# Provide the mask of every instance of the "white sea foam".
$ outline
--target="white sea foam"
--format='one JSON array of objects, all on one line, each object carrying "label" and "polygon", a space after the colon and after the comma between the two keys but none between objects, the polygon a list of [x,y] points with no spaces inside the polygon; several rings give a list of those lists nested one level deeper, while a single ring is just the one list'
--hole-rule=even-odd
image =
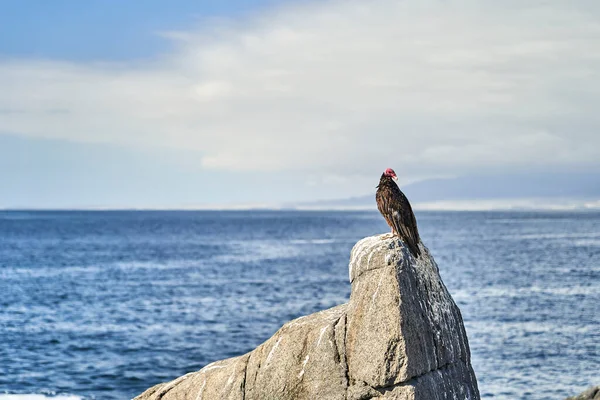
[{"label": "white sea foam", "polygon": [[591,247],[600,247],[600,240],[585,239],[583,240],[576,240],[574,244],[576,245],[574,246]]}]

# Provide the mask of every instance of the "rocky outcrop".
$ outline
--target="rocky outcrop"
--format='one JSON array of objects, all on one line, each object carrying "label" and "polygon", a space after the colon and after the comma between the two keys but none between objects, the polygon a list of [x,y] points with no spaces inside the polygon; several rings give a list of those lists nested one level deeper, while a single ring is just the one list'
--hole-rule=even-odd
[{"label": "rocky outcrop", "polygon": [[600,386],[590,388],[577,396],[567,398],[566,400],[600,400]]},{"label": "rocky outcrop", "polygon": [[324,399],[339,400],[394,399],[402,400],[417,399],[437,400],[454,399],[480,399],[476,379],[470,363],[470,352],[461,314],[440,278],[437,265],[426,248],[421,244],[422,256],[416,261],[399,239],[383,235],[362,239],[353,247],[349,268],[352,293],[348,303],[288,322],[268,340],[249,353],[241,356],[212,363],[197,372],[190,373],[170,382],[157,385],[138,396],[137,400],[179,400],[236,399],[243,400]]}]

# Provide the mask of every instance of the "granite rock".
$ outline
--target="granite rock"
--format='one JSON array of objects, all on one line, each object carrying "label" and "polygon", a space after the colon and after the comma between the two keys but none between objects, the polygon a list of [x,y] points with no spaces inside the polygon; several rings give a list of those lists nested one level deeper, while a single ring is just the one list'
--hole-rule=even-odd
[{"label": "granite rock", "polygon": [[480,399],[476,379],[470,363],[469,345],[460,312],[440,278],[437,265],[425,246],[421,245],[422,255],[416,260],[401,241],[388,235],[364,238],[352,249],[349,270],[352,292],[348,303],[288,322],[269,339],[248,354],[210,364],[199,371],[190,373],[172,381],[154,386],[138,396],[135,400],[197,400],[220,399],[258,400],[312,399],[351,400],[382,399],[415,400]]}]

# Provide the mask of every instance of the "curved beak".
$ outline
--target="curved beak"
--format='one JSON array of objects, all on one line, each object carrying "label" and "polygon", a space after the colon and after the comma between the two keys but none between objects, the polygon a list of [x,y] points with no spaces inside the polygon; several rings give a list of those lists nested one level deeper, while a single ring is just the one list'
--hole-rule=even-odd
[{"label": "curved beak", "polygon": [[394,175],[392,178],[394,181],[398,181],[398,177]]}]

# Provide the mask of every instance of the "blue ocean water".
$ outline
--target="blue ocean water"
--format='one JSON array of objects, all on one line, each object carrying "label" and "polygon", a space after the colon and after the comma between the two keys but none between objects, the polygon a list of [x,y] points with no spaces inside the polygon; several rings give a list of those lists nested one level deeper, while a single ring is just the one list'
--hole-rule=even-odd
[{"label": "blue ocean water", "polygon": [[[388,231],[377,212],[296,212],[274,211],[202,212],[0,212],[0,393],[65,395],[88,399],[128,399],[155,384],[197,370],[211,361],[242,354],[269,338],[285,321],[345,302],[350,294],[347,267],[350,249],[359,238]],[[474,367],[483,398],[506,399],[561,399],[600,381],[600,213],[526,212],[426,212],[417,214],[421,236],[439,264],[441,275],[462,312],[470,341]]]}]

